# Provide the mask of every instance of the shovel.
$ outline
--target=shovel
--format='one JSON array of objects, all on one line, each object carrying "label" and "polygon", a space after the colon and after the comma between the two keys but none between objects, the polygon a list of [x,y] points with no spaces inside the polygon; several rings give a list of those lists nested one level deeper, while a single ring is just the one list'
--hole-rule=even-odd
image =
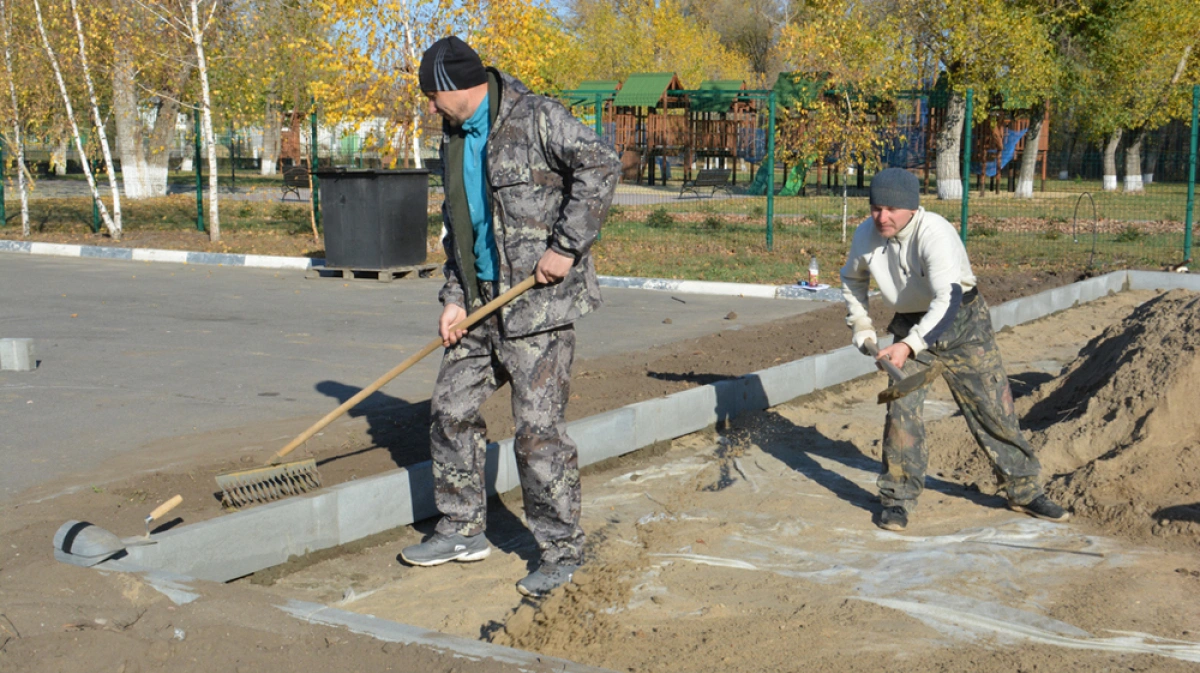
[{"label": "shovel", "polygon": [[879,359],[877,346],[874,340],[868,340],[864,346],[871,357],[875,358],[876,365],[887,373],[894,383],[877,395],[877,403],[886,404],[901,398],[925,385],[930,380],[931,375],[936,376],[939,370],[939,363],[935,362],[933,366],[908,376],[889,359]]},{"label": "shovel", "polygon": [[182,502],[182,495],[177,495],[155,508],[145,519],[146,531],[144,535],[121,539],[111,532],[85,521],[72,520],[65,523],[59,528],[54,537],[54,557],[59,561],[83,567],[91,567],[111,558],[129,547],[150,545],[158,543],[150,537],[150,524],[166,514]]}]

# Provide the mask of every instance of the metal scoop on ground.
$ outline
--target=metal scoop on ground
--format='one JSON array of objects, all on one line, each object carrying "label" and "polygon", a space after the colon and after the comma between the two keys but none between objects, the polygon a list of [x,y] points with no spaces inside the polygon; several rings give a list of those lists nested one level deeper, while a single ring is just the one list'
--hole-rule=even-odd
[{"label": "metal scoop on ground", "polygon": [[158,542],[150,537],[151,532],[150,524],[163,516],[182,502],[182,495],[176,495],[153,510],[145,519],[146,531],[144,535],[130,537],[122,539],[111,532],[86,521],[71,520],[63,524],[56,533],[53,540],[55,558],[63,562],[84,567],[91,567],[111,558],[129,547],[152,545]]}]

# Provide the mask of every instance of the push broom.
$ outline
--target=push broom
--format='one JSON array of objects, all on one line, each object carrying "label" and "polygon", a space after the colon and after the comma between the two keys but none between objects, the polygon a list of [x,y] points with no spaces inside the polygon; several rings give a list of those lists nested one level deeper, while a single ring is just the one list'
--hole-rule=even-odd
[{"label": "push broom", "polygon": [[[220,475],[215,478],[221,491],[221,503],[227,507],[240,507],[260,502],[266,502],[307,492],[320,487],[321,479],[314,459],[282,463],[284,457],[349,410],[442,345],[442,339],[438,336],[424,347],[319,420],[274,454],[264,466]],[[451,327],[452,331],[468,329],[535,285],[535,278],[530,276]]]}]

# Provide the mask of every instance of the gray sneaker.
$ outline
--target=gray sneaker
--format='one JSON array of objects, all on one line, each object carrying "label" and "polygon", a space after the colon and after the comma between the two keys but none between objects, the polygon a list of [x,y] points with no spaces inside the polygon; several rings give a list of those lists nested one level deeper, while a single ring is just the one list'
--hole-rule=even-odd
[{"label": "gray sneaker", "polygon": [[1065,522],[1070,518],[1070,514],[1062,507],[1050,500],[1046,495],[1042,494],[1029,503],[1022,505],[1015,504],[1010,502],[1008,506],[1011,510],[1027,514],[1034,517],[1054,522]]},{"label": "gray sneaker", "polygon": [[570,581],[574,573],[580,566],[576,564],[564,564],[542,563],[540,567],[518,582],[517,587],[518,591],[524,595],[532,597],[541,597],[547,595],[556,588]]},{"label": "gray sneaker", "polygon": [[490,554],[490,546],[483,533],[468,537],[460,534],[444,535],[436,532],[434,535],[422,543],[404,548],[400,554],[401,558],[411,565],[424,567],[440,565],[452,561],[468,562],[483,560]]}]

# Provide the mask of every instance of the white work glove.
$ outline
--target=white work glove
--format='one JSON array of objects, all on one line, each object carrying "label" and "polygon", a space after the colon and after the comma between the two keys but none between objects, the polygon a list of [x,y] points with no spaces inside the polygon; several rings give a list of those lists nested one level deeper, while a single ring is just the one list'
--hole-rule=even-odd
[{"label": "white work glove", "polygon": [[872,330],[861,330],[853,333],[852,341],[853,345],[865,355],[871,355],[866,348],[867,342],[876,343],[876,333]]}]

